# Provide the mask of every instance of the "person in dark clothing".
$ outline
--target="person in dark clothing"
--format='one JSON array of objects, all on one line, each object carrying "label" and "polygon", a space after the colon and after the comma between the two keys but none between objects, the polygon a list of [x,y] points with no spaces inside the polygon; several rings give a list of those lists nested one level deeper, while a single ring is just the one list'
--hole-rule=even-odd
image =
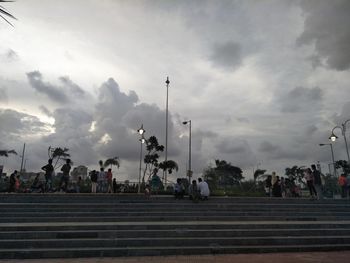
[{"label": "person in dark clothing", "polygon": [[175,185],[174,189],[174,193],[175,199],[182,199],[184,196],[184,188],[181,182],[181,179],[179,178],[177,178],[177,183]]},{"label": "person in dark clothing", "polygon": [[271,197],[272,181],[272,176],[270,175],[269,174],[265,181],[265,190],[266,196]]},{"label": "person in dark clothing", "polygon": [[52,159],[49,159],[47,164],[41,168],[41,169],[45,171],[45,181],[46,179],[45,185],[46,191],[47,191],[51,190],[52,186],[52,174],[54,170],[54,168],[52,164]]},{"label": "person in dark clothing", "polygon": [[314,185],[317,193],[317,197],[319,200],[323,199],[322,186],[321,174],[319,170],[316,169],[316,165],[312,164],[314,165],[311,165],[313,178],[314,182]]},{"label": "person in dark clothing", "polygon": [[117,185],[116,178],[114,178],[113,181],[113,193],[117,193]]},{"label": "person in dark clothing", "polygon": [[71,164],[70,166],[71,160],[69,159],[67,159],[65,164],[62,166],[61,170],[63,173],[63,174],[60,181],[60,189],[64,191],[67,191],[69,180],[69,173],[71,169]]},{"label": "person in dark clothing", "polygon": [[35,178],[31,186],[31,192],[44,192],[44,187],[42,183],[41,183],[39,179],[40,175],[39,173],[38,173]]},{"label": "person in dark clothing", "polygon": [[10,176],[10,183],[8,191],[8,192],[12,193],[10,192],[15,192],[16,181],[17,171],[16,169]]},{"label": "person in dark clothing", "polygon": [[91,179],[91,191],[92,193],[96,193],[97,185],[97,183],[98,175],[96,170],[93,170],[91,173],[90,177]]},{"label": "person in dark clothing", "polygon": [[273,186],[272,189],[272,193],[274,197],[282,197],[282,193],[281,188],[279,176],[276,176],[276,181]]}]

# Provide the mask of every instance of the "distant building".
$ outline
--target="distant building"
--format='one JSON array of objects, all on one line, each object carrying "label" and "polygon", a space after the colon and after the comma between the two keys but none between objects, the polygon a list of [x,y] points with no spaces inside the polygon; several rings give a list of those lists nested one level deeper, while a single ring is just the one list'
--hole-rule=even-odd
[{"label": "distant building", "polygon": [[71,173],[72,181],[77,181],[78,177],[81,176],[82,180],[87,179],[88,172],[88,168],[85,166],[81,165],[81,166],[74,167],[73,171]]}]

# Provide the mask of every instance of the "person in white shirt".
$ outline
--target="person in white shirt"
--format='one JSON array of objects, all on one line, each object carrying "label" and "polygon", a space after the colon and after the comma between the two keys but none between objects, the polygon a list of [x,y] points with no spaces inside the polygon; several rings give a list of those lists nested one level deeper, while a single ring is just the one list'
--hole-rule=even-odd
[{"label": "person in white shirt", "polygon": [[200,192],[201,198],[201,199],[206,200],[208,200],[208,198],[210,194],[209,186],[208,186],[207,182],[203,181],[202,178],[198,178],[198,183],[199,181],[198,186]]}]

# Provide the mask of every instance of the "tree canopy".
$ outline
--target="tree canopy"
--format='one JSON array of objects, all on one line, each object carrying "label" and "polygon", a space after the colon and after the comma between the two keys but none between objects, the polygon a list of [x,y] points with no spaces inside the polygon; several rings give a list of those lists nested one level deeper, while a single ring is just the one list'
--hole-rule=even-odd
[{"label": "tree canopy", "polygon": [[242,169],[238,167],[234,166],[230,163],[229,163],[224,160],[215,160],[215,163],[216,167],[208,167],[204,172],[204,177],[212,189],[215,189],[220,187],[224,187],[236,185],[241,183],[240,182],[245,178],[242,176]]}]

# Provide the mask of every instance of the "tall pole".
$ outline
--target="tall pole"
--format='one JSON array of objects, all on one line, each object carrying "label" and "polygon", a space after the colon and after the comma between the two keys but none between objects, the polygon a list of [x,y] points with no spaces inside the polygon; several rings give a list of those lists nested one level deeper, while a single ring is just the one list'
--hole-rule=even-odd
[{"label": "tall pole", "polygon": [[190,184],[191,182],[191,171],[192,173],[191,166],[191,120],[187,120],[189,121],[184,121],[183,123],[185,126],[188,122],[189,124],[189,160],[188,162],[189,168],[187,172],[188,172],[188,177]]},{"label": "tall pole", "polygon": [[191,169],[191,120],[189,120],[189,182],[191,178],[190,178],[192,170]]},{"label": "tall pole", "polygon": [[[167,89],[166,98],[166,130],[165,147],[165,162],[167,162],[167,158],[168,144],[168,92],[170,81],[169,82],[169,77],[167,77],[166,84]],[[167,182],[167,169],[165,169],[164,172],[164,186],[166,190]]]},{"label": "tall pole", "polygon": [[350,119],[346,121],[342,124],[342,135],[343,135],[346,147],[346,150],[348,159],[348,163],[350,166],[350,162],[349,151],[347,141],[345,131],[346,133],[346,125],[350,120]]},{"label": "tall pole", "polygon": [[146,140],[144,139],[144,135],[145,131],[143,127],[143,123],[140,128],[136,131],[141,135],[140,142],[140,155],[139,172],[138,189],[138,193],[140,193],[141,189],[141,180],[142,164],[142,145]]},{"label": "tall pole", "polygon": [[331,148],[332,158],[334,172],[334,176],[337,176],[336,168],[335,164],[334,153],[332,144],[331,143],[329,144]]},{"label": "tall pole", "polygon": [[139,173],[138,188],[138,193],[140,193],[141,189],[141,181],[142,165],[142,146],[143,142],[142,144],[142,139],[140,139],[140,158],[139,169]]},{"label": "tall pole", "polygon": [[25,151],[25,142],[24,144],[22,154],[21,165],[20,172],[22,172],[23,168],[24,157]]}]

